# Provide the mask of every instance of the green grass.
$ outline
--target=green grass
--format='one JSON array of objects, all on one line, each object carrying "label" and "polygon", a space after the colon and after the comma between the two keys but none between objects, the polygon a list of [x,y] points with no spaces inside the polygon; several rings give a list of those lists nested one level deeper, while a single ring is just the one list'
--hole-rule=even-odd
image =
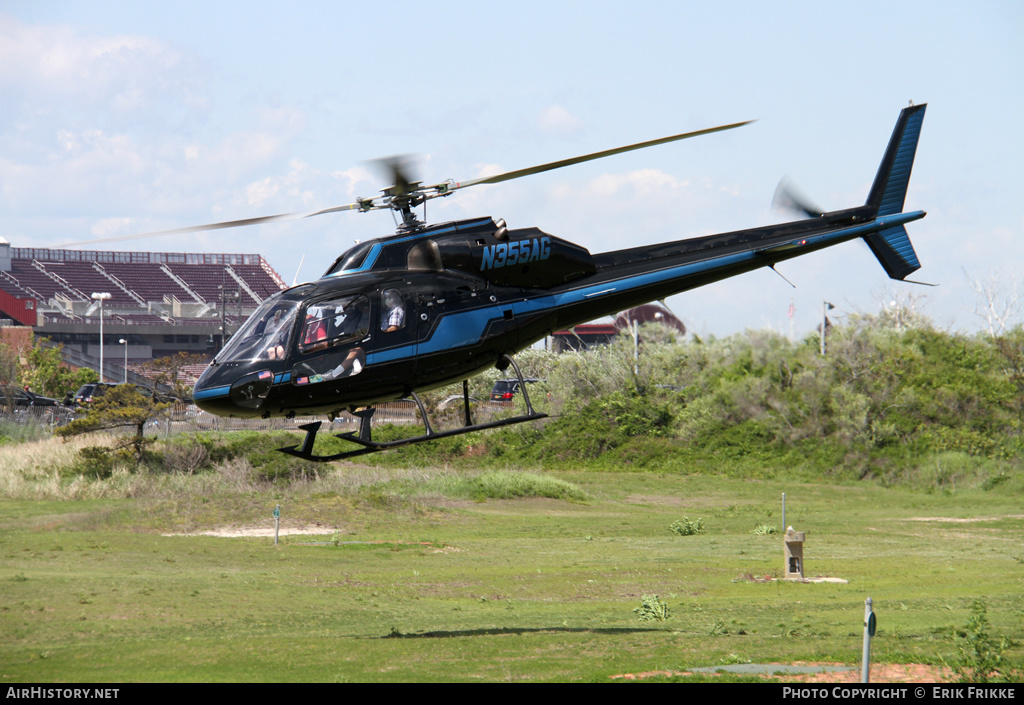
[{"label": "green grass", "polygon": [[[940,664],[958,654],[954,632],[968,621],[975,598],[985,600],[992,635],[1013,640],[1006,657],[1020,669],[1024,636],[1024,519],[1019,495],[983,490],[929,493],[861,484],[740,479],[665,473],[479,473],[436,470],[384,470],[342,464],[319,468],[318,480],[239,487],[207,476],[179,479],[172,491],[156,480],[139,486],[136,496],[57,501],[0,500],[0,633],[6,635],[0,670],[6,682],[271,681],[605,681],[614,674],[727,664],[739,657],[754,663],[833,662],[856,665],[860,656],[864,598],[872,597],[879,624],[872,652],[875,662]],[[844,577],[848,584],[753,582],[743,576],[779,575],[782,567],[781,538],[750,533],[760,523],[780,523],[780,493],[787,492],[787,523],[806,533],[806,574]],[[271,510],[281,503],[283,525],[319,523],[326,536],[273,539],[161,535],[227,525],[272,526]],[[639,621],[636,611],[644,595],[656,595],[670,608],[667,621]],[[682,516],[702,516],[708,533],[680,538],[667,528]],[[506,488],[524,485],[524,496],[496,499]]]}]

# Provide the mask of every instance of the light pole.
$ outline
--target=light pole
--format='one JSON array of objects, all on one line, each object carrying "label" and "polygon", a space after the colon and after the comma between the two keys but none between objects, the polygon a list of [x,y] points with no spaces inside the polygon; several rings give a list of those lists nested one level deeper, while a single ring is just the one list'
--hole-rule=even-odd
[{"label": "light pole", "polygon": [[827,311],[835,308],[833,304],[823,300],[822,311],[822,318],[820,338],[820,354],[824,357],[826,350],[826,327],[828,319],[827,318]]},{"label": "light pole", "polygon": [[232,292],[227,290],[223,285],[218,286],[220,296],[221,316],[221,348],[225,347],[228,336],[227,333],[226,314],[227,302],[233,301],[238,303],[238,317],[240,317],[240,292],[236,291]]},{"label": "light pole", "polygon": [[104,361],[104,344],[103,321],[103,301],[111,299],[111,294],[106,292],[101,293],[92,293],[91,298],[99,302],[100,309],[100,343],[99,372],[100,382],[104,382],[104,373],[103,369]]},{"label": "light pole", "polygon": [[127,344],[128,341],[123,338],[119,339],[119,343],[124,345],[124,383],[127,384],[128,382],[128,372],[127,361],[128,357]]}]

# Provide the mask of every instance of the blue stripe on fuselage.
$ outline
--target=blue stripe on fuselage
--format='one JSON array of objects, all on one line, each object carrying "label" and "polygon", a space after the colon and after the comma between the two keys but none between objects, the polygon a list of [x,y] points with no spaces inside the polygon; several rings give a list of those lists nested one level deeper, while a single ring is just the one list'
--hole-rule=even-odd
[{"label": "blue stripe on fuselage", "polygon": [[[517,315],[540,312],[577,303],[605,294],[618,293],[753,260],[759,257],[755,249],[740,252],[614,280],[607,280],[585,287],[515,302],[514,308]],[[366,361],[367,365],[412,359],[416,356],[469,346],[480,342],[489,322],[503,318],[504,312],[513,307],[512,301],[483,308],[449,314],[442,317],[430,339],[420,343],[369,353]],[[924,217],[922,210],[915,212],[882,217],[866,224],[806,237],[804,247],[820,244],[832,240],[856,237],[904,224]],[[194,396],[199,399],[226,395],[230,387],[219,387],[196,392]],[[275,384],[288,382],[288,373],[275,377]]]},{"label": "blue stripe on fuselage", "polygon": [[228,395],[230,390],[230,386],[220,386],[193,392],[193,399],[205,399]]},{"label": "blue stripe on fuselage", "polygon": [[395,244],[412,240],[429,238],[456,230],[460,227],[464,229],[478,226],[489,222],[493,219],[488,218],[479,221],[441,228],[437,230],[423,231],[401,238],[389,239],[373,245],[362,263],[358,268],[338,271],[328,275],[323,278],[351,275],[371,271],[383,248]]},{"label": "blue stripe on fuselage", "polygon": [[[745,251],[614,280],[606,280],[586,287],[515,302],[514,308],[517,315],[540,312],[581,302],[593,297],[626,291],[745,262],[761,257],[752,249]],[[367,364],[394,361],[475,344],[480,341],[490,321],[502,318],[505,311],[512,307],[511,301],[491,307],[444,315],[430,339],[420,343],[369,354]],[[913,221],[924,216],[922,211],[878,218],[867,224],[805,237],[803,248],[834,240],[855,237]]]}]

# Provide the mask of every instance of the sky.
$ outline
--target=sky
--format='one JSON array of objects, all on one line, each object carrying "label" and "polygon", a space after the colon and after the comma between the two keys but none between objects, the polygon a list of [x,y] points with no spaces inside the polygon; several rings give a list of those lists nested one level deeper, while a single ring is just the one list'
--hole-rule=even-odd
[{"label": "sky", "polygon": [[[771,209],[773,191],[784,176],[820,207],[831,210],[863,204],[899,112],[911,102],[928,104],[905,210],[926,210],[929,216],[907,227],[923,268],[909,277],[936,287],[890,281],[861,240],[738,277],[669,298],[667,304],[695,334],[723,336],[749,329],[771,329],[800,338],[815,331],[825,299],[835,305],[833,320],[898,302],[912,305],[946,330],[985,330],[976,281],[1003,303],[1024,292],[1024,4],[1017,2],[599,2],[405,2],[190,2],[0,0],[0,235],[16,247],[57,247],[93,239],[348,204],[388,186],[373,159],[413,154],[424,182],[461,181],[678,133],[747,120],[749,126],[494,185],[477,186],[427,204],[430,223],[493,215],[513,228],[533,226],[598,252],[792,220],[796,216]],[[391,213],[338,213],[300,221],[92,246],[85,249],[260,253],[288,282],[315,279],[352,243],[394,232]]]}]

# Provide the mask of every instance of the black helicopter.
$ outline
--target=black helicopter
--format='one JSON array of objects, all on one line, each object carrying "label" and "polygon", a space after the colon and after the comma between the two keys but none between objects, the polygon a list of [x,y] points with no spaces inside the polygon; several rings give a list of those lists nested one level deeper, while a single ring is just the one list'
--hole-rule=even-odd
[{"label": "black helicopter", "polygon": [[[824,213],[796,201],[792,202],[809,217],[798,221],[598,254],[535,228],[509,229],[503,221],[488,217],[433,225],[422,224],[412,210],[427,201],[473,185],[498,182],[645,147],[738,127],[741,123],[688,133],[466,182],[448,182],[427,186],[408,178],[399,159],[388,162],[395,184],[376,198],[311,213],[277,215],[175,230],[185,232],[263,223],[348,210],[394,209],[403,216],[396,234],[360,243],[337,258],[319,280],[290,288],[266,299],[219,353],[195,385],[193,397],[199,408],[217,415],[243,418],[327,414],[331,419],[345,409],[361,418],[360,431],[339,435],[357,445],[351,451],[325,456],[312,453],[320,422],[301,426],[308,433],[302,445],[280,450],[309,460],[328,461],[466,432],[541,418],[523,388],[527,413],[484,424],[472,423],[467,379],[493,366],[520,374],[512,356],[556,331],[745,272],[863,237],[890,278],[901,280],[921,266],[903,225],[924,217],[924,211],[902,212],[926,105],[915,105],[902,110],[865,205]],[[374,442],[370,428],[374,405],[410,397],[418,404],[425,426],[424,434],[392,442]],[[466,423],[457,430],[434,432],[416,392],[444,386],[463,381]]]}]

